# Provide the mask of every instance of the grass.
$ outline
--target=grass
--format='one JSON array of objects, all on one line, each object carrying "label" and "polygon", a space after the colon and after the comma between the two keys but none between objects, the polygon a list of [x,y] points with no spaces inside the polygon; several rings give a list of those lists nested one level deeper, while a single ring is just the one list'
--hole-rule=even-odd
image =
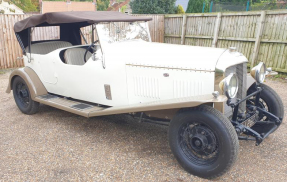
[{"label": "grass", "polygon": [[287,83],[287,74],[285,73],[279,73],[276,75],[266,77],[271,80],[282,81],[286,83]]},{"label": "grass", "polygon": [[0,75],[3,74],[8,73],[6,72],[10,72],[15,69],[10,68],[12,69],[0,69]]}]

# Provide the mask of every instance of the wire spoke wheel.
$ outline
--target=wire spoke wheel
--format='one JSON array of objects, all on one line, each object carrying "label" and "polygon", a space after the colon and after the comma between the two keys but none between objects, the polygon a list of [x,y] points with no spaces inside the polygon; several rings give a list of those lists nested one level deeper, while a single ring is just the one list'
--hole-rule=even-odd
[{"label": "wire spoke wheel", "polygon": [[[263,109],[264,109],[269,112],[270,112],[269,108],[266,102],[261,98],[259,98],[259,101],[258,106]],[[248,100],[247,99],[247,104],[255,105],[255,99],[256,99],[254,96],[252,97]],[[266,116],[259,116],[259,120],[262,121],[267,121],[268,119],[268,117]]]},{"label": "wire spoke wheel", "polygon": [[196,124],[189,123],[181,127],[179,135],[180,135],[179,140],[180,146],[185,155],[187,156],[190,161],[196,163],[204,165],[209,164],[215,161],[218,156],[218,149],[219,149],[217,140],[214,133],[206,126],[205,125],[196,123]]}]

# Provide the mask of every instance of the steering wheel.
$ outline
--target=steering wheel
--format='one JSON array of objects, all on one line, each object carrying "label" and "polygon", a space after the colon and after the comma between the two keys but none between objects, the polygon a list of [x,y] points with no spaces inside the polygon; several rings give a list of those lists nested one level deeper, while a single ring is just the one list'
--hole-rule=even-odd
[{"label": "steering wheel", "polygon": [[95,46],[96,43],[100,41],[98,40],[94,41],[86,50],[84,56],[84,62],[87,62],[86,57],[87,54],[90,49]]}]

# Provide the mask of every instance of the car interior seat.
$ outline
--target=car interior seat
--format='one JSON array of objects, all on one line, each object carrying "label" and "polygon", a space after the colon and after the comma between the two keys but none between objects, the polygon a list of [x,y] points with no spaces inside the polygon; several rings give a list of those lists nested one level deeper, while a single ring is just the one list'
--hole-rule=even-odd
[{"label": "car interior seat", "polygon": [[[55,50],[61,48],[74,46],[69,42],[63,41],[48,41],[50,42],[45,42],[35,43],[31,45],[31,53],[36,54],[47,54]],[[29,53],[29,49],[30,48],[26,47],[26,52]]]},{"label": "car interior seat", "polygon": [[[86,49],[82,48],[69,48],[71,49],[67,49],[64,54],[64,59],[66,64],[75,65],[84,65],[85,63],[84,59],[84,55],[86,51]],[[92,55],[92,53],[88,51],[86,56],[86,60],[88,60]]]}]

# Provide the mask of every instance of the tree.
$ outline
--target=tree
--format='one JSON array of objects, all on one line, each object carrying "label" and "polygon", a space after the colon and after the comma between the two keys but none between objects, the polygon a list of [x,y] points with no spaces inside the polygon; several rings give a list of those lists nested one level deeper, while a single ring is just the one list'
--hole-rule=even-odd
[{"label": "tree", "polygon": [[[193,0],[189,0],[188,5],[186,12],[187,13],[200,13],[202,12],[203,4],[205,3],[204,13],[205,12],[209,12],[209,8],[211,3],[211,1],[213,1],[214,5],[212,6],[216,6],[217,4],[218,11],[228,11],[228,8],[220,5],[231,5],[230,8],[233,4],[235,6],[233,7],[240,5],[243,7],[246,6],[248,0]],[[277,3],[276,5],[277,0],[250,0],[250,7],[251,5],[253,10],[257,9],[259,10],[263,8],[268,9],[278,9]],[[267,6],[266,7],[266,3],[272,3]]]},{"label": "tree", "polygon": [[130,5],[133,13],[136,14],[172,14],[176,12],[175,1],[177,0],[134,0],[130,2]]},{"label": "tree", "polygon": [[180,5],[178,5],[177,8],[177,12],[175,13],[180,14],[184,14],[185,12],[182,6]]},{"label": "tree", "polygon": [[100,11],[104,11],[109,7],[110,1],[108,0],[97,0],[97,10]]},{"label": "tree", "polygon": [[[220,3],[241,3],[246,4],[248,0],[213,0],[213,2]],[[249,1],[252,2],[252,0]]]},{"label": "tree", "polygon": [[189,0],[187,8],[186,13],[201,13],[203,8],[203,4],[205,3],[205,7],[204,12],[208,12],[208,6],[210,1],[208,0]]},{"label": "tree", "polygon": [[[248,0],[213,0],[213,2],[218,3],[233,3],[246,4]],[[277,0],[250,0],[250,3],[273,3],[277,2]],[[212,0],[210,0],[211,3]]]},{"label": "tree", "polygon": [[39,2],[39,0],[31,0],[31,3],[36,7],[37,11],[40,11]]},{"label": "tree", "polygon": [[31,0],[11,0],[12,4],[13,2],[14,4],[25,12],[34,12],[38,11],[37,7],[33,4],[32,4]]},{"label": "tree", "polygon": [[125,5],[121,7],[120,10],[122,13],[126,13],[125,12],[127,8],[127,6]]}]

